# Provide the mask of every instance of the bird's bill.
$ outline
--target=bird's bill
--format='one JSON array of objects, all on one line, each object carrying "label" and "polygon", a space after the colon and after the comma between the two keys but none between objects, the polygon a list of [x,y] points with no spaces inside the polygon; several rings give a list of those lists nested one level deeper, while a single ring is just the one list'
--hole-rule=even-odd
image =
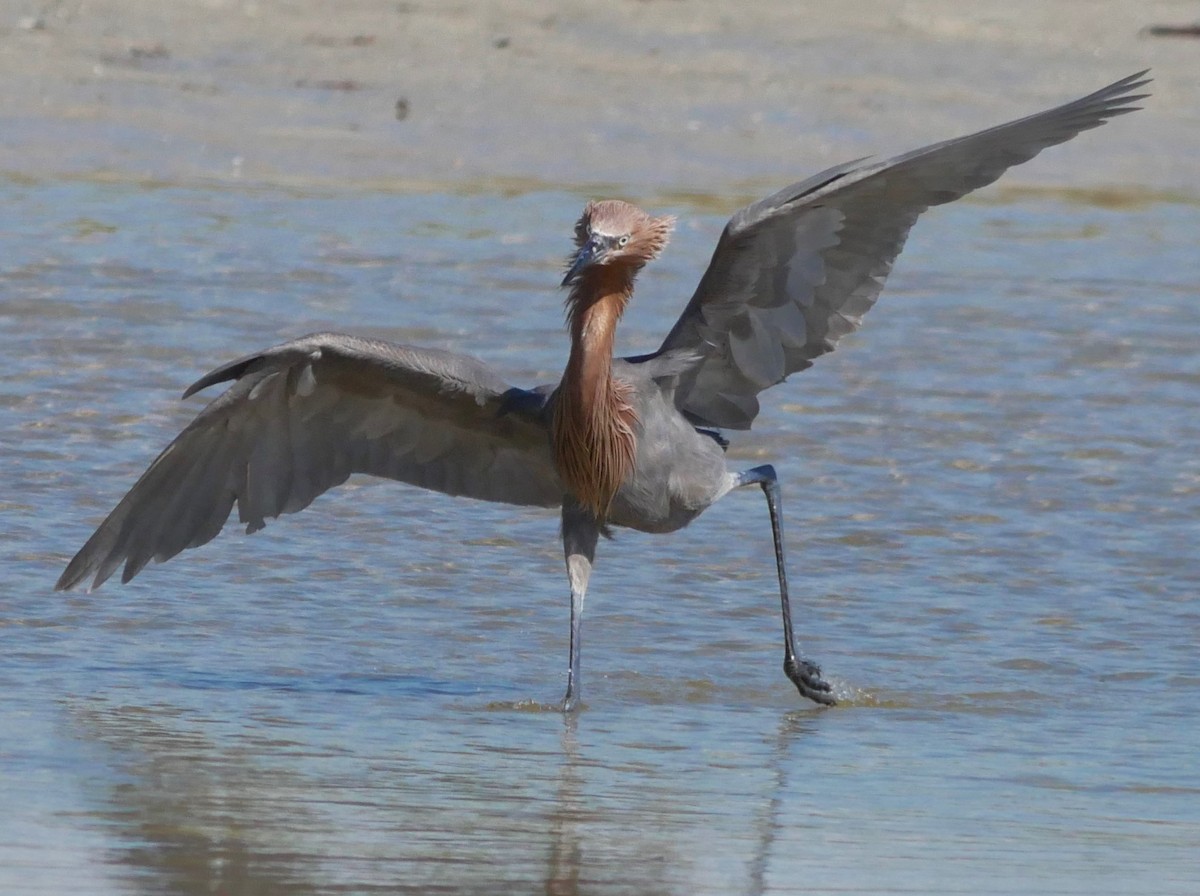
[{"label": "bird's bill", "polygon": [[562,282],[561,286],[565,287],[574,283],[585,269],[600,258],[607,247],[605,243],[600,237],[593,235],[579,250],[573,260]]}]

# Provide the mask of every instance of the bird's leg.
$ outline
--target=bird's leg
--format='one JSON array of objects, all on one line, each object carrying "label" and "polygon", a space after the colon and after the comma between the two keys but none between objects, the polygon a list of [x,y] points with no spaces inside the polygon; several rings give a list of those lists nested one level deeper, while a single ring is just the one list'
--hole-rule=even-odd
[{"label": "bird's leg", "polygon": [[562,534],[565,557],[571,592],[571,606],[568,681],[562,708],[563,712],[574,712],[578,707],[580,688],[581,625],[584,600],[600,530],[598,525],[591,515],[569,499],[564,505],[562,516]]},{"label": "bird's leg", "polygon": [[833,695],[831,686],[822,678],[819,666],[806,659],[797,659],[786,574],[782,528],[780,489],[774,468],[769,465],[762,465],[739,474],[737,486],[756,484],[760,485],[767,500],[772,528],[781,600],[784,637],[784,671],[788,678],[795,684],[802,696],[824,705],[835,705],[836,701]]}]

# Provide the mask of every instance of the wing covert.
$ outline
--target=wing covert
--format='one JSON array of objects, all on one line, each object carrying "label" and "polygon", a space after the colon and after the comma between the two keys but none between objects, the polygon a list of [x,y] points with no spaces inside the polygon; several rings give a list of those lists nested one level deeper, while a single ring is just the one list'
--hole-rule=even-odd
[{"label": "wing covert", "polygon": [[344,482],[353,473],[373,474],[453,495],[524,505],[559,506],[562,494],[540,409],[545,396],[511,388],[482,362],[466,356],[335,334],[315,334],[224,365],[198,381],[184,396],[224,380],[236,382],[203,410],[156,459],[62,573],[57,588],[71,588],[90,576],[96,588],[124,563],[123,581],[128,581],[151,560],[162,561],[217,536],[236,503],[239,519],[253,533],[269,518],[303,509],[323,492]]}]

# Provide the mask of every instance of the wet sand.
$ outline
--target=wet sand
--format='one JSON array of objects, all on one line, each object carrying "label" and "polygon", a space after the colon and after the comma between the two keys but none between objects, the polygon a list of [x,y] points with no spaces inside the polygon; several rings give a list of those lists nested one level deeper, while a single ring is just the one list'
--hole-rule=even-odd
[{"label": "wet sand", "polygon": [[1192,23],[1196,4],[1104,2],[966,4],[937,0],[888,5],[858,0],[812,8],[759,0],[738,5],[694,0],[625,0],[621,2],[356,2],[339,4],[335,17],[324,2],[231,2],[143,3],[132,0],[64,0],[58,3],[5,3],[0,68],[7,94],[0,170],[16,177],[86,176],[187,183],[216,180],[281,185],[331,185],[394,189],[559,185],[700,193],[753,191],[855,156],[892,152],[984,127],[1076,97],[1141,68],[1154,68],[1154,96],[1133,127],[1116,127],[1009,175],[1006,186],[1133,187],[1193,195],[1200,135],[1196,105],[1200,76],[1196,40],[1147,36],[1149,25]]}]

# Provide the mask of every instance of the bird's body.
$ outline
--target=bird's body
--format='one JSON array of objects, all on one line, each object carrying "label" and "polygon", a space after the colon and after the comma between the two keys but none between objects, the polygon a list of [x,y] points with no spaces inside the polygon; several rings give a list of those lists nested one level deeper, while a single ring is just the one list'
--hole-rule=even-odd
[{"label": "bird's body", "polygon": [[748,429],[758,411],[758,395],[835,347],[873,305],[913,223],[922,212],[994,181],[1004,170],[1134,107],[1142,72],[1058,108],[876,164],[848,163],[791,186],[736,213],[730,221],[690,302],[657,353],[633,358],[613,358],[616,326],[632,297],[637,272],[662,251],[673,223],[616,200],[589,203],[575,228],[576,250],[564,281],[571,350],[560,384],[529,390],[512,387],[480,361],[462,355],[335,334],[314,334],[225,365],[199,380],[184,396],[223,381],[233,381],[160,455],[69,564],[56,587],[71,588],[90,578],[97,587],[123,564],[126,582],[152,560],[164,560],[216,537],[236,503],[241,522],[252,532],[278,514],[297,511],[353,473],[372,474],[451,494],[516,504],[561,508],[563,541],[572,601],[567,710],[578,705],[581,611],[598,539],[611,525],[659,534],[682,528],[735,487],[759,485],[769,501],[783,616],[785,671],[802,695],[824,704],[835,700],[818,667],[796,656],[785,568],[778,483],[770,466],[732,473],[718,429]]},{"label": "bird's body", "polygon": [[674,405],[670,389],[651,378],[642,366],[616,361],[613,377],[636,396],[635,454],[631,474],[620,484],[605,519],[613,525],[651,533],[667,533],[683,528],[732,488],[736,477],[727,470],[724,448],[717,438],[698,429],[682,416]]}]

